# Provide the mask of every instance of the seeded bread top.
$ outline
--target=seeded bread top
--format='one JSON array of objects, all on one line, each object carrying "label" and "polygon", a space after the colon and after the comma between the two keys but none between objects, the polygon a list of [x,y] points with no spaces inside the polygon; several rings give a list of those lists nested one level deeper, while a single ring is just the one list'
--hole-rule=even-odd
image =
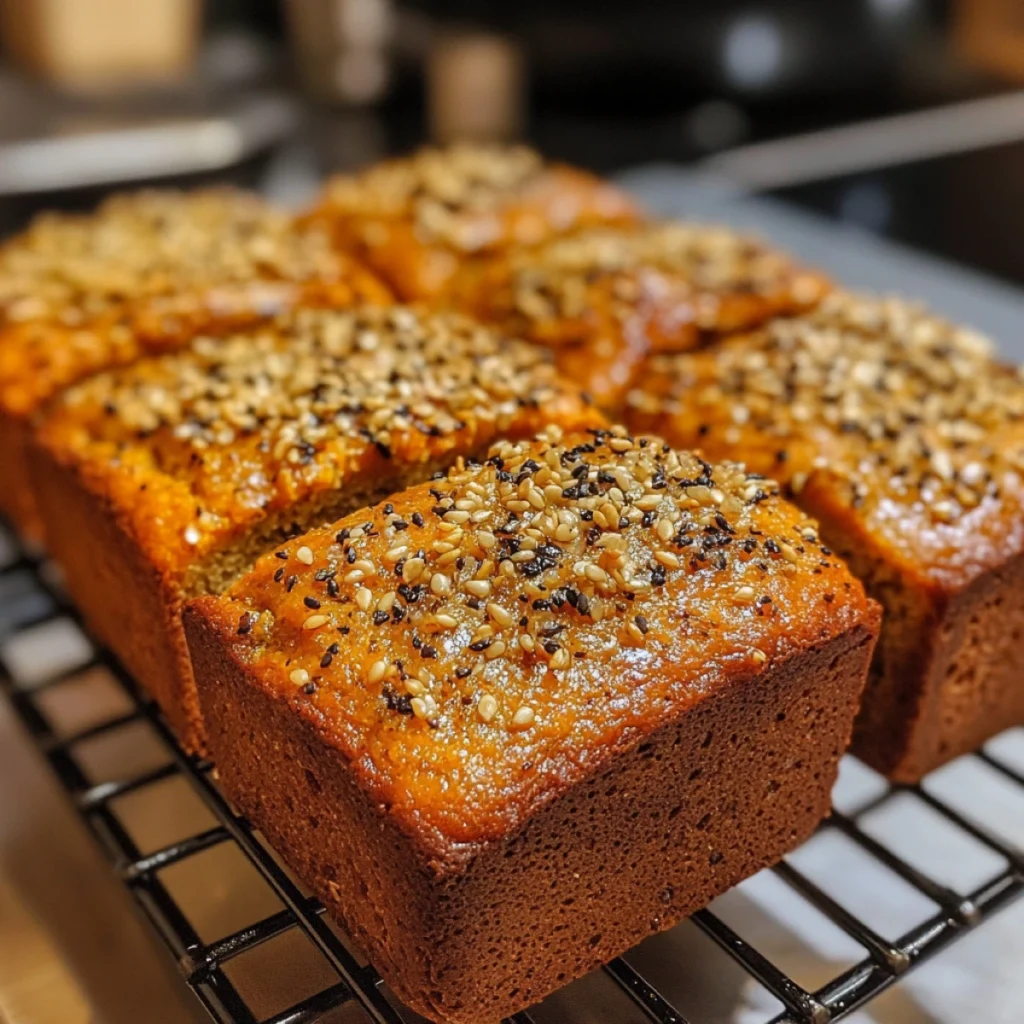
[{"label": "seeded bread top", "polygon": [[504,338],[464,318],[420,315],[405,308],[370,308],[347,312],[299,310],[260,330],[223,339],[200,338],[184,350],[89,379],[62,394],[40,431],[40,442],[124,512],[157,567],[177,574],[269,516],[347,486],[405,478],[416,468],[484,449],[497,435],[529,436],[549,421],[577,427],[602,421],[573,388],[562,383],[540,349]]},{"label": "seeded bread top", "polygon": [[132,361],[146,352],[181,346],[198,332],[236,328],[300,301],[337,306],[389,301],[388,290],[346,256],[333,252],[327,234],[316,227],[297,227],[290,216],[241,191],[215,190],[192,193],[149,192],[113,197],[90,216],[43,215],[26,232],[0,248],[0,408],[13,415],[26,415],[64,386],[97,371]]},{"label": "seeded bread top", "polygon": [[224,189],[187,193],[153,191],[113,196],[90,215],[43,214],[22,234],[0,248],[0,314],[5,322],[50,319],[77,326],[134,299],[261,279],[297,281],[330,278],[338,273],[338,259],[323,231],[295,229],[292,216],[271,207],[255,195]]},{"label": "seeded bread top", "polygon": [[[593,315],[596,296],[600,295],[609,315],[624,324],[637,315],[639,306],[664,298],[689,299],[689,316],[678,315],[680,330],[688,326],[692,332],[732,330],[751,326],[772,313],[808,307],[820,300],[827,286],[819,274],[797,267],[786,254],[724,227],[676,222],[663,222],[635,228],[597,228],[553,240],[536,249],[509,254],[507,265],[497,273],[506,280],[503,293],[496,296],[491,288],[489,301],[517,318],[516,327],[529,336],[551,332],[551,344],[568,343],[578,339],[546,325],[586,320]],[[654,346],[674,347],[672,338],[653,338]]]},{"label": "seeded bread top", "polygon": [[1007,549],[1024,542],[1024,517],[1021,506],[1024,464],[1024,384],[1018,371],[995,361],[989,341],[906,301],[836,294],[806,316],[773,321],[765,328],[704,353],[652,358],[628,399],[633,423],[664,431],[677,443],[697,444],[718,456],[736,452],[758,469],[784,480],[794,493],[824,486],[870,528],[887,536],[894,546],[935,563],[935,572],[1001,561]]},{"label": "seeded bread top", "polygon": [[301,538],[268,555],[224,596],[197,600],[192,613],[206,618],[261,685],[288,703],[351,763],[372,794],[424,841],[450,856],[458,845],[506,836],[537,806],[620,750],[731,681],[748,679],[788,656],[875,617],[859,585],[820,542],[813,523],[775,495],[775,486],[733,464],[713,466],[651,438],[632,438],[622,428],[564,436],[554,429],[533,443],[497,442],[482,463],[467,461],[440,478]]},{"label": "seeded bread top", "polygon": [[630,222],[638,217],[636,205],[619,190],[585,172],[561,165],[547,164],[531,149],[463,144],[444,149],[427,148],[405,158],[379,164],[357,175],[334,178],[327,186],[312,219],[325,219],[334,226],[339,241],[364,257],[406,299],[433,297],[443,288],[463,257],[509,246],[533,245],[548,237],[592,224]]},{"label": "seeded bread top", "polygon": [[796,265],[786,254],[724,227],[676,222],[662,222],[635,227],[597,227],[552,240],[531,250],[511,250],[485,262],[469,263],[457,274],[450,290],[450,302],[517,335],[561,350],[560,362],[602,405],[617,408],[639,361],[650,351],[686,351],[710,336],[756,327],[772,316],[802,311],[818,303],[829,288],[824,276]]}]

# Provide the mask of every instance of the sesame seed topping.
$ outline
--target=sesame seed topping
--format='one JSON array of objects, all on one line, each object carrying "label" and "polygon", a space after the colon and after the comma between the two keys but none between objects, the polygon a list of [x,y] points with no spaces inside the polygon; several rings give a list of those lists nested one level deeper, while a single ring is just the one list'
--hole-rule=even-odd
[{"label": "sesame seed topping", "polygon": [[314,560],[314,554],[308,546],[300,546],[296,552],[296,558],[305,565],[312,565]]},{"label": "sesame seed topping", "polygon": [[511,720],[511,726],[516,729],[526,729],[533,725],[535,721],[535,712],[533,708],[525,705],[518,708]]},{"label": "sesame seed topping", "polygon": [[476,706],[477,715],[485,722],[490,722],[495,716],[498,710],[498,703],[495,697],[489,694],[484,694],[479,699]]},{"label": "sesame seed topping", "polygon": [[[656,356],[627,399],[635,420],[662,428],[681,443],[694,443],[714,452],[743,451],[747,438],[770,439],[777,443],[773,463],[762,468],[785,481],[794,495],[803,493],[811,477],[822,469],[837,481],[847,505],[870,517],[877,508],[882,526],[911,521],[890,511],[905,507],[940,524],[955,523],[984,501],[999,498],[1002,478],[1018,474],[1024,462],[1021,451],[993,440],[1006,428],[1024,421],[1024,383],[1017,371],[994,360],[991,343],[970,330],[952,325],[909,301],[835,293],[813,311],[794,318],[772,320],[765,328],[732,340],[705,353]],[[816,529],[808,525],[801,539],[816,541]],[[782,556],[792,561],[792,546],[781,546]]]}]

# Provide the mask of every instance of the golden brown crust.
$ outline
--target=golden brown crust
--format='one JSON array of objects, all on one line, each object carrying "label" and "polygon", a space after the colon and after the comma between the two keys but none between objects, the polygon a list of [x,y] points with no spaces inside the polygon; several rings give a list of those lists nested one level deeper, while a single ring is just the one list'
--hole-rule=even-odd
[{"label": "golden brown crust", "polygon": [[665,221],[640,227],[596,228],[553,240],[533,250],[505,252],[490,260],[467,264],[452,284],[447,300],[514,334],[556,349],[562,371],[585,387],[604,408],[618,408],[640,361],[651,352],[685,351],[722,334],[753,328],[775,315],[799,312],[817,304],[829,288],[824,276],[795,265],[787,255],[724,227]]},{"label": "golden brown crust", "polygon": [[494,840],[514,830],[557,792],[602,765],[615,747],[640,737],[731,680],[873,619],[861,588],[819,543],[813,523],[770,494],[771,485],[730,465],[714,467],[648,439],[598,432],[518,444],[501,442],[482,465],[455,467],[446,479],[423,485],[289,544],[264,558],[223,597],[200,601],[199,608],[263,687],[288,701],[347,762],[365,787],[421,845],[440,871],[455,871],[466,845]]},{"label": "golden brown crust", "polygon": [[640,216],[636,205],[623,192],[583,171],[557,164],[545,164],[537,154],[524,147],[460,145],[445,149],[425,149],[408,157],[379,164],[357,175],[334,178],[327,186],[310,220],[330,224],[337,242],[366,262],[407,301],[438,297],[464,259],[473,255],[536,244],[551,236],[596,224],[633,222]]},{"label": "golden brown crust", "polygon": [[[813,314],[786,320],[703,353],[652,359],[630,397],[630,419],[638,428],[661,430],[675,443],[697,445],[714,457],[741,456],[753,469],[782,479],[807,511],[821,521],[824,535],[886,606],[887,618],[864,720],[888,736],[892,742],[873,741],[867,728],[859,729],[859,750],[874,766],[903,781],[914,779],[984,736],[1020,721],[1020,705],[1008,680],[1001,695],[976,706],[973,722],[963,701],[957,714],[960,742],[947,729],[940,742],[935,708],[950,696],[961,651],[941,639],[963,635],[962,624],[987,606],[984,597],[967,608],[962,595],[986,588],[989,575],[1002,576],[1024,550],[1024,385],[1016,371],[995,363],[985,341],[900,300],[873,300],[839,294],[830,298]],[[1000,645],[997,662],[1019,664],[1011,645]],[[978,670],[994,689],[997,669]]]},{"label": "golden brown crust", "polygon": [[804,839],[826,811],[838,760],[846,745],[878,626],[878,611],[839,562],[821,550],[808,521],[734,468],[709,466],[650,441],[603,433],[497,446],[482,466],[465,466],[271,553],[224,597],[199,599],[186,609],[186,627],[213,749],[230,795],[347,927],[402,999],[433,1020],[487,1024],[515,1011],[687,915]]},{"label": "golden brown crust", "polygon": [[[54,527],[53,553],[64,566],[72,594],[103,637],[161,698],[190,690],[190,681],[156,684],[133,649],[151,641],[137,631],[118,632],[115,597],[96,592],[97,576],[129,582],[153,595],[149,569],[160,581],[160,600],[136,598],[139,608],[154,608],[150,631],[178,630],[170,646],[181,649],[178,609],[186,594],[219,589],[258,554],[320,514],[329,518],[335,508],[349,509],[485,448],[496,436],[528,436],[550,421],[577,428],[604,422],[600,415],[559,379],[543,352],[520,342],[511,342],[463,318],[423,316],[402,308],[370,308],[349,312],[300,310],[254,332],[221,339],[198,338],[188,349],[91,378],[59,396],[39,429],[32,459],[44,520]],[[91,501],[104,524],[99,552],[90,537],[68,527]],[[111,567],[98,573],[95,560],[108,559]],[[137,562],[148,570],[144,580],[133,566]],[[185,742],[201,743],[193,731]]]},{"label": "golden brown crust", "polygon": [[[189,194],[150,192],[114,197],[89,216],[44,216],[0,250],[0,424],[4,448],[16,448],[20,440],[6,428],[11,420],[29,421],[60,390],[97,372],[128,364],[144,355],[180,348],[199,333],[227,333],[298,305],[338,307],[389,302],[389,291],[369,273],[333,250],[326,234],[312,227],[297,228],[290,217],[246,193],[214,190]],[[26,534],[38,535],[38,513],[33,508],[28,481],[19,468],[25,456],[18,452],[0,467],[0,506]]]}]

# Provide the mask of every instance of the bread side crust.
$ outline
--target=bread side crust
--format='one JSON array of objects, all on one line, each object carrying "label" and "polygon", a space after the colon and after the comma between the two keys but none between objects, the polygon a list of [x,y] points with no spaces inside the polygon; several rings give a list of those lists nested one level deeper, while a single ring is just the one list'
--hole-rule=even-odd
[{"label": "bread side crust", "polygon": [[202,755],[207,749],[187,648],[179,617],[184,598],[178,586],[153,563],[139,542],[129,515],[99,488],[93,488],[74,467],[62,463],[42,445],[33,443],[29,449],[30,469],[37,499],[46,509],[46,534],[49,551],[62,567],[67,588],[93,635],[116,653],[128,671],[154,697],[186,749]]},{"label": "bread side crust", "polygon": [[31,487],[28,463],[28,443],[30,428],[24,420],[13,416],[0,409],[0,511],[11,523],[23,539],[36,543],[41,542],[43,530],[42,523]]},{"label": "bread side crust", "polygon": [[820,522],[822,535],[883,607],[886,626],[880,638],[854,735],[853,752],[870,766],[894,782],[912,784],[950,760],[972,750],[1001,731],[1024,722],[1024,689],[1020,684],[1020,641],[1024,633],[1024,553],[1016,550],[1008,530],[1004,561],[981,565],[972,575],[928,573],[927,566],[897,558],[837,497],[826,481],[815,477],[796,500]]},{"label": "bread side crust", "polygon": [[486,1024],[525,1007],[659,930],[669,928],[730,887],[778,858],[809,835],[828,809],[830,790],[849,738],[878,628],[877,612],[860,625],[753,674],[740,675],[686,712],[614,751],[600,770],[556,796],[512,835],[465,850],[458,871],[439,873],[418,841],[361,790],[344,758],[326,746],[283,698],[273,696],[224,641],[198,602],[186,610],[185,621],[213,753],[228,793],[364,948],[394,991],[416,1011],[449,1024]]}]

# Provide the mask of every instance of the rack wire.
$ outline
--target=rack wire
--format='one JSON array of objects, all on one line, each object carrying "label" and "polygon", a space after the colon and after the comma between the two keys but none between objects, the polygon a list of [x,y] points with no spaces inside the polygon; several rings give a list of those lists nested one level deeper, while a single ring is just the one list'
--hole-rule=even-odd
[{"label": "rack wire", "polygon": [[[110,653],[94,645],[87,660],[26,685],[8,666],[0,643],[0,687],[138,907],[173,956],[184,979],[213,1019],[224,1024],[309,1024],[349,1004],[358,1005],[373,1024],[403,1024],[418,1019],[393,1001],[374,967],[362,963],[324,916],[323,904],[304,893],[280,865],[273,852],[221,794],[211,764],[182,752],[159,712]],[[787,859],[770,870],[863,950],[863,957],[813,991],[802,986],[713,912],[703,909],[692,922],[783,1006],[769,1024],[828,1024],[846,1017],[1024,893],[1024,853],[923,787],[890,787],[854,811],[836,812],[821,827],[841,834],[936,906],[937,911],[894,940],[884,937]],[[160,876],[163,872],[222,844],[236,844],[280,901],[283,909],[205,943]],[[1004,866],[969,891],[960,892],[935,880],[863,828],[862,818],[898,794],[909,794],[961,833],[996,854]],[[224,970],[235,958],[298,928],[331,967],[336,981],[269,1016],[258,1016]],[[144,792],[174,777],[186,778],[217,824],[148,853],[142,853],[118,812],[118,801],[130,794]],[[81,621],[39,561],[18,550],[0,573],[0,637],[6,622],[7,639],[58,620]],[[130,708],[65,736],[54,727],[41,698],[91,667],[105,668],[129,697]],[[141,723],[154,732],[171,753],[168,763],[109,781],[93,783],[77,752],[85,742]],[[630,1000],[642,1018],[654,1024],[702,1024],[685,1016],[628,957],[605,964],[604,973]],[[990,770],[1024,792],[1024,772],[991,751],[973,755]],[[538,1018],[530,1011],[517,1014],[503,1024],[537,1024]],[[2,586],[18,577],[29,587]]]}]

